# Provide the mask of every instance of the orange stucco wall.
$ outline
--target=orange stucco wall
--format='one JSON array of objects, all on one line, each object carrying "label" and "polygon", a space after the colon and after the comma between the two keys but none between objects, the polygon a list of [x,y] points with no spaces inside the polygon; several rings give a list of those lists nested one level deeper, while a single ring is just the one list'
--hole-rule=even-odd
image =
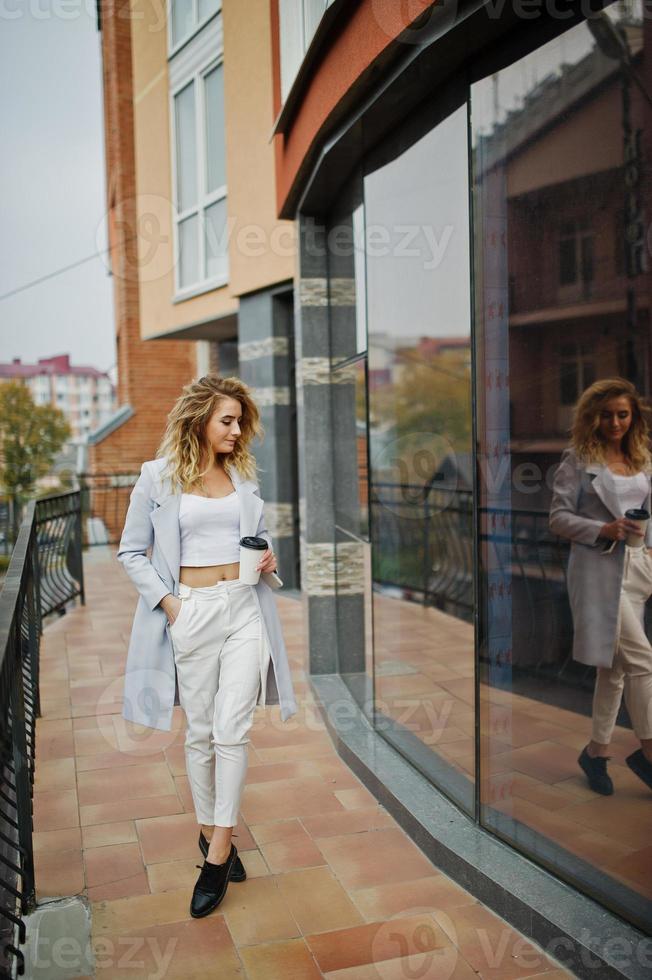
[{"label": "orange stucco wall", "polygon": [[[389,44],[426,10],[433,5],[432,0],[410,0],[404,3],[393,0],[360,0],[353,8],[349,18],[338,23],[336,33],[321,55],[303,92],[303,97],[288,132],[275,137],[277,188],[277,206],[280,213],[303,160],[335,107],[361,75]],[[279,43],[273,43],[275,115],[280,111],[280,67],[278,61]],[[278,32],[278,0],[271,0],[273,9],[272,28]]]}]

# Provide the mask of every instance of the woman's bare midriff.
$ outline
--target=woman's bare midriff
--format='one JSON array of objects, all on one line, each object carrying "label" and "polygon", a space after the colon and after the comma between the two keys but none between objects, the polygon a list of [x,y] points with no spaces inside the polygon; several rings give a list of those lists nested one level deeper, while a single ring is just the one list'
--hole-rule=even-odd
[{"label": "woman's bare midriff", "polygon": [[239,562],[209,566],[182,566],[180,570],[179,581],[191,588],[197,588],[211,586],[221,581],[237,579],[239,575]]}]

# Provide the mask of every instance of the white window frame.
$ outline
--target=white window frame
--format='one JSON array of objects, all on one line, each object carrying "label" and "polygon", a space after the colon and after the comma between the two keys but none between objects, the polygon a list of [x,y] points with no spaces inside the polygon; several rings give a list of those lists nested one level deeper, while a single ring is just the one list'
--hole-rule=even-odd
[{"label": "white window frame", "polygon": [[[172,215],[173,253],[177,260],[174,264],[174,291],[173,302],[179,302],[226,285],[229,280],[228,240],[226,252],[226,272],[222,275],[203,279],[206,260],[204,213],[206,209],[216,202],[227,199],[227,184],[206,193],[206,142],[204,77],[223,62],[222,15],[217,18],[211,17],[202,31],[195,35],[191,44],[184,43],[184,50],[169,62],[169,99]],[[176,112],[175,96],[191,82],[195,85],[195,109],[197,184],[197,204],[180,212],[177,205]],[[182,221],[194,214],[198,214],[198,265],[200,278],[194,283],[181,287],[179,279],[181,252],[179,226]],[[225,233],[228,239],[228,213]]]},{"label": "white window frame", "polygon": [[[303,60],[321,20],[316,24],[314,30],[308,32],[306,28],[307,11],[306,7],[310,0],[279,0],[279,34],[281,98],[284,103],[297,75]],[[322,7],[321,18],[334,0],[320,0]],[[292,25],[293,29],[288,29],[288,25]]]},{"label": "white window frame", "polygon": [[198,19],[198,12],[199,0],[192,0],[193,12],[193,25],[185,36],[173,45],[172,28],[172,0],[167,0],[167,29],[168,57],[171,58],[211,21],[215,17],[221,16],[222,12],[222,1],[218,0],[217,10],[209,14],[200,21]]}]

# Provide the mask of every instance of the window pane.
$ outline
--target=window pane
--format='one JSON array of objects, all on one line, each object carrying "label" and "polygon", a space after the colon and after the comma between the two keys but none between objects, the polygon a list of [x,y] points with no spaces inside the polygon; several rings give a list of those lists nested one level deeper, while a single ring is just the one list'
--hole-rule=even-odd
[{"label": "window pane", "polygon": [[192,4],[193,0],[172,0],[171,22],[172,26],[172,42],[173,46],[183,39],[190,31],[193,25],[193,13]]},{"label": "window pane", "polygon": [[198,4],[199,14],[199,20],[202,21],[209,16],[209,15],[218,11],[220,7],[220,0],[199,0]]},{"label": "window pane", "polygon": [[196,214],[186,219],[179,224],[179,284],[181,288],[194,284],[199,280],[198,259],[198,218]]},{"label": "window pane", "polygon": [[284,102],[293,83],[300,65],[303,59],[304,50],[303,43],[303,26],[301,6],[302,0],[279,0],[279,19],[281,70],[281,97]]},{"label": "window pane", "polygon": [[559,280],[561,285],[575,282],[577,277],[576,266],[576,245],[574,237],[560,238],[559,247]]},{"label": "window pane", "polygon": [[175,96],[176,150],[177,184],[177,207],[180,212],[197,203],[196,127],[194,83],[190,83]]},{"label": "window pane", "polygon": [[210,193],[226,184],[225,124],[224,115],[223,80],[223,66],[221,64],[205,76],[206,145],[207,191]]},{"label": "window pane", "polygon": [[356,306],[356,352],[364,352],[367,348],[367,322],[366,299],[366,266],[364,208],[361,203],[352,213],[353,240],[354,252],[354,275]]},{"label": "window pane", "polygon": [[226,199],[222,199],[205,210],[205,244],[206,266],[206,277],[211,278],[219,276],[226,276],[228,271],[226,232],[225,226],[226,220]]},{"label": "window pane", "polygon": [[[368,344],[369,462],[373,586],[374,700],[380,732],[442,790],[469,811],[473,808],[475,768],[474,719],[474,636],[473,489],[470,332],[470,280],[467,130],[467,108],[465,103],[424,134],[410,132],[410,142],[399,132],[382,154],[383,162],[364,178]],[[412,703],[409,720],[405,708],[406,694]]]},{"label": "window pane", "polygon": [[[599,497],[592,518],[607,524],[622,515],[623,502],[605,471],[593,486],[587,466],[598,461],[606,441],[591,428],[597,411],[579,420],[577,435],[588,448],[578,481],[560,481],[553,496],[553,483],[565,449],[569,448],[577,401],[594,381],[621,376],[628,379],[646,399],[650,397],[650,354],[647,291],[649,275],[615,275],[613,254],[623,248],[624,225],[619,217],[633,192],[636,209],[643,210],[647,192],[639,166],[625,166],[637,152],[637,130],[647,146],[652,120],[649,98],[621,68],[608,24],[589,21],[577,25],[471,86],[471,143],[473,148],[477,435],[481,579],[479,583],[481,818],[484,825],[572,884],[649,932],[652,922],[650,874],[642,871],[647,833],[620,858],[624,826],[649,826],[649,790],[627,770],[625,759],[637,746],[642,733],[622,702],[622,676],[613,655],[627,647],[617,625],[622,610],[624,543],[607,556],[597,535],[581,538],[578,528],[587,517],[586,499]],[[619,25],[633,62],[649,66],[651,33],[634,5],[610,5],[605,14]],[[591,740],[614,748],[609,767],[616,790],[607,803],[590,786],[579,754]],[[603,581],[610,560],[614,584],[595,602],[589,583]],[[601,510],[600,479],[608,485],[611,503]],[[641,630],[648,661],[652,651]]]},{"label": "window pane", "polygon": [[367,397],[366,361],[364,357],[358,361],[340,365],[332,374],[333,421],[334,425],[333,453],[334,471],[339,476],[335,482],[335,578],[337,599],[338,671],[363,710],[368,710],[373,694],[372,596],[373,590],[371,571],[371,546],[369,538],[369,493],[367,459]]},{"label": "window pane", "polygon": [[325,4],[324,0],[303,0],[304,30],[304,48],[307,49],[318,26],[325,9]]},{"label": "window pane", "polygon": [[573,405],[578,397],[577,382],[577,375],[578,367],[577,362],[574,361],[560,362],[560,396],[562,405]]},{"label": "window pane", "polygon": [[592,237],[588,236],[583,236],[581,240],[581,255],[582,277],[583,282],[588,283],[592,282],[594,278],[594,242]]}]

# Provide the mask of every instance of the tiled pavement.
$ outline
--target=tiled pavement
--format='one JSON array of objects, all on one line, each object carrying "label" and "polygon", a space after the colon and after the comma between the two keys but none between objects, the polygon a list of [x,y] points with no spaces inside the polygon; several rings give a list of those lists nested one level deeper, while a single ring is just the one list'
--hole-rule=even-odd
[{"label": "tiled pavement", "polygon": [[402,980],[416,976],[434,980],[511,980],[537,976],[552,980],[572,976],[435,868],[338,757],[320,719],[306,676],[301,603],[287,597],[278,598],[300,711],[283,725],[276,707],[258,710],[249,748],[249,768],[236,841],[249,876],[244,883],[230,885],[221,907],[205,919],[193,920],[187,908],[201,858],[183,758],[183,713],[177,708],[171,733],[140,729],[123,721],[120,711],[123,667],[136,594],[110,548],[99,548],[85,554],[87,603],[46,627],[41,658],[42,717],[37,724],[37,770],[35,790],[35,835],[37,898],[85,894],[91,903],[97,979],[137,977],[308,980],[325,976],[333,980]]}]

